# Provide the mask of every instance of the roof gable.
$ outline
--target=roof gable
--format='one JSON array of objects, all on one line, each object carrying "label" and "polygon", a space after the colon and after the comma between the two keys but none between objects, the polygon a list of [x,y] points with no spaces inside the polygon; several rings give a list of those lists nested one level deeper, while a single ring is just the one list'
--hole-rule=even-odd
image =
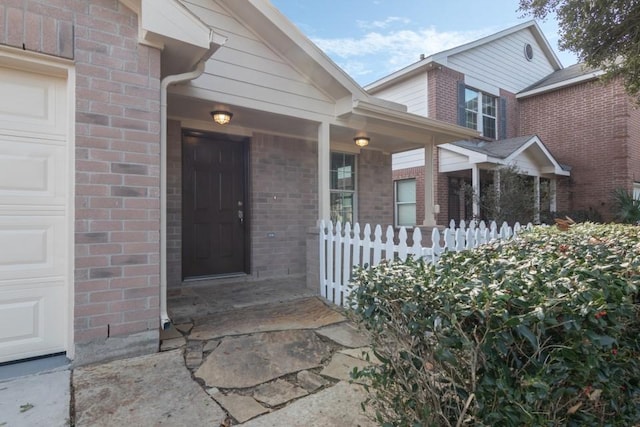
[{"label": "roof gable", "polygon": [[[460,72],[474,81],[481,81],[486,85],[504,89],[516,93],[563,67],[535,21],[529,21],[491,35],[457,47],[440,52],[425,58],[365,87],[370,93],[374,93],[416,74],[426,72],[435,66],[442,65]],[[533,50],[533,58],[528,61],[524,54],[525,44],[530,44]]]},{"label": "roof gable", "polygon": [[469,168],[471,164],[513,165],[532,175],[551,174],[569,176],[569,170],[559,163],[543,143],[537,135],[530,135],[496,141],[472,140],[463,140],[441,145],[440,148],[456,154],[461,158],[466,158],[465,164],[457,163],[462,169]]}]

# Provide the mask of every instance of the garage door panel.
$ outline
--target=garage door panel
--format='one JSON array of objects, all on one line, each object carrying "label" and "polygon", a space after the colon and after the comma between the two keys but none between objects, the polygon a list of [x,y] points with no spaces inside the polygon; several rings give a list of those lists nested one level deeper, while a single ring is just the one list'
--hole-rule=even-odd
[{"label": "garage door panel", "polygon": [[32,135],[39,134],[45,138],[64,137],[67,132],[66,112],[66,81],[62,78],[42,75],[37,73],[30,73],[10,68],[0,68],[0,91],[3,95],[0,99],[0,128],[3,133]]},{"label": "garage door panel", "polygon": [[66,259],[64,255],[66,251],[66,223],[63,216],[22,216],[18,217],[0,216],[0,287],[2,287],[2,280],[42,277],[61,276],[65,274]]},{"label": "garage door panel", "polygon": [[26,286],[19,286],[15,283],[7,289],[0,288],[0,363],[33,356],[43,352],[50,353],[65,351],[64,344],[65,340],[64,331],[56,327],[55,323],[47,320],[55,318],[66,322],[66,313],[59,312],[59,307],[65,305],[64,290],[65,286],[64,281],[60,280],[36,284],[31,283]]},{"label": "garage door panel", "polygon": [[[8,66],[0,66],[0,363],[69,350],[70,312],[72,277],[72,242],[73,200],[71,191],[74,174],[72,143],[69,139],[73,118],[69,109],[74,99],[68,99],[67,74],[69,70],[55,66],[29,63],[17,59]],[[53,75],[42,74],[51,71]]]},{"label": "garage door panel", "polygon": [[68,164],[66,147],[49,143],[43,140],[36,140],[0,135],[0,204],[6,208],[7,205],[46,205],[65,206],[68,189]]}]

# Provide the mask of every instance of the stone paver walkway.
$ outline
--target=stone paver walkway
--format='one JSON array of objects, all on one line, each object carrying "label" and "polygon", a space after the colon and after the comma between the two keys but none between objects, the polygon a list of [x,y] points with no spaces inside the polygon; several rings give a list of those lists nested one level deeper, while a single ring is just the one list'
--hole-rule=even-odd
[{"label": "stone paver walkway", "polygon": [[266,304],[251,305],[247,292],[239,292],[240,298],[246,298],[229,310],[203,303],[196,297],[203,292],[196,288],[174,296],[169,302],[180,314],[182,322],[163,334],[162,348],[181,348],[185,355],[185,363],[194,377],[229,416],[225,425],[268,426],[376,426],[375,422],[363,412],[360,403],[366,399],[366,393],[361,385],[351,383],[349,374],[354,367],[362,368],[368,365],[366,354],[370,354],[367,337],[355,328],[338,309],[325,303],[321,298],[302,295],[298,299],[282,301],[274,300]]},{"label": "stone paver walkway", "polygon": [[283,285],[288,298],[278,298],[276,282],[258,288],[253,284],[234,284],[227,287],[187,287],[170,293],[169,308],[175,326],[161,333],[161,353],[75,369],[72,376],[76,426],[211,426],[215,427],[244,426],[377,426],[360,408],[367,395],[363,387],[350,381],[349,374],[353,367],[367,367],[366,354],[370,354],[367,337],[353,326],[339,310],[289,282]]}]

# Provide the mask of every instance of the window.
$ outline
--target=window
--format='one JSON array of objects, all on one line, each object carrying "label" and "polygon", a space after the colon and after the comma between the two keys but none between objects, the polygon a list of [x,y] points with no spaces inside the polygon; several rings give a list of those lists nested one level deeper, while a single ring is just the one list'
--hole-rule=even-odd
[{"label": "window", "polygon": [[416,225],[416,179],[407,179],[395,181],[395,214],[396,226],[408,226],[412,227]]},{"label": "window", "polygon": [[640,182],[634,182],[633,187],[633,198],[637,200],[640,200]]},{"label": "window", "polygon": [[343,223],[349,222],[353,224],[355,217],[355,201],[356,193],[355,184],[356,180],[355,163],[355,155],[342,153],[331,153],[330,176],[330,198],[331,220],[335,222],[339,221]]},{"label": "window", "polygon": [[498,98],[470,88],[465,88],[464,93],[464,105],[465,115],[464,126],[478,130],[484,136],[489,138],[496,139],[497,135],[497,102]]}]

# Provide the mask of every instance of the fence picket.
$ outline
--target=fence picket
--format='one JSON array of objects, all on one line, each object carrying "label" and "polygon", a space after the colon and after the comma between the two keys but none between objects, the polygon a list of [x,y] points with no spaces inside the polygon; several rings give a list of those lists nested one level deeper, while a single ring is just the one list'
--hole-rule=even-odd
[{"label": "fence picket", "polygon": [[381,260],[381,255],[383,248],[382,239],[381,241],[382,231],[382,227],[378,224],[375,228],[374,232],[373,253],[373,257],[372,266],[378,265]]},{"label": "fence picket", "polygon": [[488,225],[483,221],[461,221],[459,227],[455,229],[455,221],[451,220],[449,228],[445,229],[441,239],[441,233],[437,227],[432,230],[432,247],[423,247],[422,233],[419,227],[415,227],[412,234],[412,245],[408,246],[408,235],[405,227],[401,227],[398,232],[398,245],[395,244],[395,229],[391,226],[387,226],[384,243],[382,239],[382,225],[376,225],[372,236],[370,224],[366,224],[362,235],[359,223],[352,224],[348,222],[343,225],[339,222],[319,221],[319,249],[320,293],[323,297],[336,304],[345,305],[349,290],[348,286],[354,267],[361,266],[366,268],[378,265],[382,259],[393,260],[396,256],[403,261],[411,254],[428,262],[437,262],[442,252],[447,250],[456,251],[468,250],[496,239],[505,239],[516,238],[523,230],[531,228],[531,224],[523,226],[517,222],[512,229],[505,221],[499,229],[494,220]]}]

